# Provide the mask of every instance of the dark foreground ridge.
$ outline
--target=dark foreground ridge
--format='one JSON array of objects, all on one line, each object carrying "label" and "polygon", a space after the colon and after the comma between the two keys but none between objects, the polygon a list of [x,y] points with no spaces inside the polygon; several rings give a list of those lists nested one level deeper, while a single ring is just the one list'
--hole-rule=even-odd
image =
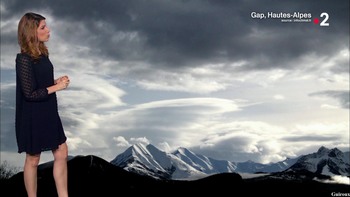
[{"label": "dark foreground ridge", "polygon": [[[331,196],[332,192],[337,193],[349,193],[348,185],[336,184],[327,184],[318,182],[311,179],[297,179],[291,180],[275,177],[256,178],[254,179],[242,179],[240,175],[235,173],[228,173],[218,174],[194,181],[160,180],[126,171],[96,156],[89,155],[87,156],[76,156],[68,161],[68,168],[69,174],[68,183],[70,197],[87,197],[91,196],[106,197],[111,197],[124,195],[129,196],[143,195],[162,196],[172,194],[184,196],[195,195],[208,195],[212,194],[219,195],[227,194],[231,196],[262,196],[266,195],[273,196],[284,196],[288,194],[298,196]],[[52,174],[52,165],[47,164],[39,166],[38,175],[38,197],[57,197],[54,181]],[[5,197],[25,197],[26,195],[23,180],[23,172],[19,172],[8,180],[1,182],[1,196]],[[307,176],[312,177],[309,173]]]}]

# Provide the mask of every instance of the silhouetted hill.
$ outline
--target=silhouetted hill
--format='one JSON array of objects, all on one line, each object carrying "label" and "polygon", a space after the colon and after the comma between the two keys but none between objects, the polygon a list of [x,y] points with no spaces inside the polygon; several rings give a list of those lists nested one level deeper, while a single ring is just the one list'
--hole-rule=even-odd
[{"label": "silhouetted hill", "polygon": [[[111,197],[124,195],[131,196],[143,195],[162,196],[172,194],[184,196],[193,195],[208,195],[208,193],[215,193],[215,195],[223,195],[228,193],[234,195],[240,194],[246,196],[259,196],[263,195],[274,196],[283,196],[287,193],[297,196],[303,196],[308,193],[312,196],[331,196],[331,192],[343,192],[347,191],[348,185],[332,184],[326,184],[310,180],[299,179],[298,181],[278,178],[278,176],[261,178],[247,179],[242,179],[240,175],[236,173],[225,173],[217,174],[201,179],[193,181],[161,180],[127,171],[108,162],[101,158],[91,155],[87,156],[76,156],[68,161],[69,179],[69,193],[70,197],[88,197],[92,196],[101,197]],[[38,197],[57,197],[54,181],[52,174],[52,165],[41,165],[38,171]],[[22,197],[26,196],[23,181],[23,172],[20,172],[1,184],[1,193],[3,197]]]},{"label": "silhouetted hill", "polygon": [[[350,194],[349,185],[342,184],[319,182],[322,181],[330,180],[329,176],[311,172],[307,170],[304,170],[297,172],[286,170],[287,171],[273,173],[269,175],[265,176],[257,177],[253,179],[248,179],[244,180],[246,185],[252,188],[255,188],[255,191],[258,191],[262,193],[268,194],[274,191],[273,195],[278,197],[278,192],[282,196],[329,196],[340,196],[335,193],[340,193],[348,195]],[[253,193],[258,194],[258,192]],[[278,188],[278,191],[275,190]]]},{"label": "silhouetted hill", "polygon": [[[88,156],[78,156],[68,161],[68,174],[69,192],[70,196],[75,196],[79,197],[86,196],[115,196],[110,194],[122,191],[127,192],[135,192],[144,189],[148,185],[152,186],[159,183],[152,178],[128,172],[120,168],[115,166],[100,158],[95,156],[90,155]],[[38,169],[38,196],[49,197],[57,196],[52,172],[52,166]],[[23,180],[23,172],[20,172],[9,179],[6,189],[9,196],[15,196],[17,197],[26,196]]]}]

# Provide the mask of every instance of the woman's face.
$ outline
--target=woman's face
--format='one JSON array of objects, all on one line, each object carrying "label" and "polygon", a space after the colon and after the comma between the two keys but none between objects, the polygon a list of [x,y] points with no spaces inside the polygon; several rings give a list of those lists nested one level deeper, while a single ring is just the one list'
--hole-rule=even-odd
[{"label": "woman's face", "polygon": [[37,29],[37,33],[38,39],[40,42],[47,42],[49,40],[50,34],[50,29],[47,27],[46,22],[45,20],[41,20]]}]

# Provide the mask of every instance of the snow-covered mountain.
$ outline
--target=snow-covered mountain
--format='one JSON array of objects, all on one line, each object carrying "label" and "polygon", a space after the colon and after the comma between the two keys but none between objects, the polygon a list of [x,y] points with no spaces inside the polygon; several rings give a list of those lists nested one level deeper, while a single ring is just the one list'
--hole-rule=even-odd
[{"label": "snow-covered mountain", "polygon": [[135,144],[127,149],[126,151],[120,154],[114,159],[110,162],[115,165],[123,168],[128,171],[132,171],[136,172],[140,174],[151,176],[155,178],[168,179],[187,179],[189,180],[194,179],[198,179],[207,176],[204,172],[199,171],[176,156],[170,153],[163,152],[151,144],[146,145],[140,144]]},{"label": "snow-covered mountain", "polygon": [[317,153],[302,156],[295,158],[288,158],[283,161],[267,164],[256,163],[252,161],[242,162],[235,162],[223,160],[218,160],[201,155],[182,147],[171,153],[167,153],[160,150],[151,144],[146,145],[140,144],[135,144],[112,160],[111,163],[128,171],[132,171],[141,174],[151,176],[155,178],[179,180],[193,180],[205,177],[210,175],[222,173],[252,173],[263,172],[267,173],[280,172],[291,169],[292,171],[305,170],[315,173],[327,175],[338,175],[349,176],[350,165],[349,164],[349,152],[344,153],[335,148],[330,150],[324,147],[320,148]]},{"label": "snow-covered mountain", "polygon": [[296,158],[288,158],[282,161],[275,163],[265,164],[257,163],[252,161],[240,162],[237,163],[237,167],[236,171],[238,172],[245,173],[267,172],[267,173],[274,172],[279,172],[289,168],[291,166],[300,158],[298,157]]},{"label": "snow-covered mountain", "polygon": [[330,149],[321,146],[317,152],[300,157],[298,161],[287,170],[294,171],[307,170],[314,173],[332,176],[334,175],[349,176],[350,175],[349,152],[343,152],[336,148]]},{"label": "snow-covered mountain", "polygon": [[151,176],[155,178],[181,180],[181,179],[190,180],[202,178],[213,174],[239,172],[251,173],[260,172],[278,172],[286,169],[291,165],[295,163],[296,159],[288,159],[285,161],[273,164],[262,164],[251,162],[236,163],[231,161],[222,160],[218,160],[204,156],[204,155],[197,154],[185,148],[181,147],[170,154],[160,150],[151,144],[146,145],[142,144],[134,144],[110,162],[115,165],[123,168],[128,171],[132,171],[141,174]]},{"label": "snow-covered mountain", "polygon": [[199,154],[196,154],[189,150],[185,148],[182,147],[171,153],[176,156],[187,164],[191,166],[197,170],[206,174],[213,174],[229,172],[235,172],[237,167],[235,163],[229,161],[223,160],[218,160],[210,158],[207,157]]}]

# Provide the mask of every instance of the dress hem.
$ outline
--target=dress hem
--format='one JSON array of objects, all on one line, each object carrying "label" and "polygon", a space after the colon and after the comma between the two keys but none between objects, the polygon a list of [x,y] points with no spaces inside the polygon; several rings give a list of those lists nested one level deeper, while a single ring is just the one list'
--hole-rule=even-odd
[{"label": "dress hem", "polygon": [[20,154],[25,152],[27,154],[34,155],[42,153],[42,152],[51,151],[58,149],[59,145],[61,145],[66,142],[66,137],[63,141],[63,142],[60,143],[56,146],[52,147],[42,148],[40,151],[36,152],[31,152],[24,150],[18,150],[19,155]]}]

